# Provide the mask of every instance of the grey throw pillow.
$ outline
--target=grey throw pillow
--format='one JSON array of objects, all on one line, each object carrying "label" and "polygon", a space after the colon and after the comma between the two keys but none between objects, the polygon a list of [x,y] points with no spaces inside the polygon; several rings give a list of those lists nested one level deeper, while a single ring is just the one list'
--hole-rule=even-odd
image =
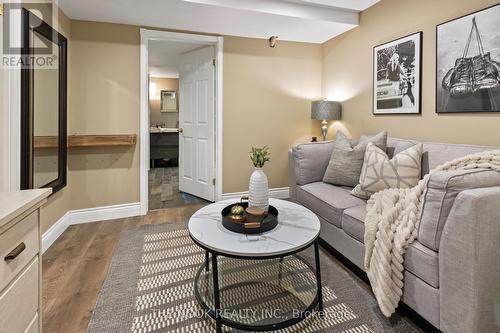
[{"label": "grey throw pillow", "polygon": [[421,176],[421,163],[423,147],[422,143],[418,143],[407,149],[397,154],[390,160],[386,153],[371,143],[369,143],[366,150],[361,174],[358,185],[352,190],[351,194],[361,198],[368,199],[374,193],[390,188],[410,188],[416,186]]},{"label": "grey throw pillow", "polygon": [[368,139],[362,140],[358,144],[353,146],[348,138],[339,130],[333,143],[333,149],[329,164],[324,175],[323,182],[338,185],[353,187],[357,185],[359,180],[363,163],[366,147],[370,141],[385,152],[387,144],[387,132],[384,131]]}]

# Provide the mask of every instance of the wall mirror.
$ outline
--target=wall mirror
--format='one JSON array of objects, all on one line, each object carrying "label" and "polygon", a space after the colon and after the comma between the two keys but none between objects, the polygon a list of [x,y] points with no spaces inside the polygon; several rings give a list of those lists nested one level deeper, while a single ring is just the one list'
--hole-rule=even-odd
[{"label": "wall mirror", "polygon": [[176,91],[166,90],[162,90],[161,93],[161,112],[178,112],[178,104],[177,95]]},{"label": "wall mirror", "polygon": [[66,121],[67,107],[67,39],[42,20],[23,8],[22,56],[29,60],[29,65],[25,65],[21,70],[21,189],[46,188],[52,188],[54,193],[66,186],[67,154],[67,125]]}]

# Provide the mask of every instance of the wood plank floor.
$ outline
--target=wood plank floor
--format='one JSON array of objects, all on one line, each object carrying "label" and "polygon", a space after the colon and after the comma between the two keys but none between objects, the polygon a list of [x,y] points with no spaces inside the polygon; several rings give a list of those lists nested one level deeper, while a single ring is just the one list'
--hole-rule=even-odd
[{"label": "wood plank floor", "polygon": [[99,293],[105,278],[116,246],[122,231],[134,226],[149,224],[176,223],[188,220],[191,215],[203,205],[190,205],[153,211],[144,216],[70,226],[48,250],[44,253],[42,274],[43,286],[43,297],[42,320],[44,333],[85,333]]}]

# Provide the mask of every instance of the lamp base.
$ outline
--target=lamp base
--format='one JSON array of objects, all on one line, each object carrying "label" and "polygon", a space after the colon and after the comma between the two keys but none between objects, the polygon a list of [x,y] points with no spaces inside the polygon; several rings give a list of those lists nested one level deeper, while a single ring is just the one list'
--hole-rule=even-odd
[{"label": "lamp base", "polygon": [[323,120],[322,123],[322,125],[321,129],[323,137],[323,141],[326,141],[327,134],[328,130],[327,124],[328,124],[326,120]]}]

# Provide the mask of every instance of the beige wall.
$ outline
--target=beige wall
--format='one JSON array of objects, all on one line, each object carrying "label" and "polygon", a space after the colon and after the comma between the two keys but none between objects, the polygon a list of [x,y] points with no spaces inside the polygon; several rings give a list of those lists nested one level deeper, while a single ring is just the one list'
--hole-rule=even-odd
[{"label": "beige wall", "polygon": [[173,128],[177,127],[179,112],[160,112],[161,104],[161,97],[160,95],[162,90],[172,90],[177,92],[178,103],[180,98],[178,93],[179,89],[179,79],[175,78],[168,78],[150,77],[150,83],[156,83],[156,90],[152,97],[150,93],[150,125],[154,126],[158,124],[164,124],[168,127]]},{"label": "beige wall", "polygon": [[[71,25],[60,30],[71,32],[69,47],[68,84],[68,134],[139,134],[139,28],[120,25],[71,21]],[[44,232],[69,210],[137,202],[139,201],[139,144],[131,148],[123,147],[78,148],[68,150],[68,180],[65,188],[49,198],[49,203],[42,209],[42,232]]]},{"label": "beige wall", "polygon": [[[68,134],[139,134],[140,86],[139,50],[140,36],[138,28],[124,25],[77,21],[72,21],[72,50],[71,54],[72,72],[69,87],[71,98],[68,115]],[[108,147],[77,149],[71,150],[69,156],[69,175],[71,191],[70,209],[75,209],[138,202],[139,198],[139,143],[132,147]]]},{"label": "beige wall", "polygon": [[223,98],[223,192],[228,193],[248,190],[248,182],[252,167],[248,156],[251,146],[269,145],[271,149],[271,160],[265,167],[271,188],[288,187],[287,172],[288,160],[287,151],[295,143],[309,141],[312,134],[319,135],[319,123],[310,120],[310,101],[321,97],[321,46],[316,44],[296,43],[279,41],[275,49],[270,49],[266,40],[232,37],[224,37]]},{"label": "beige wall", "polygon": [[[324,96],[331,99],[343,101],[343,122],[352,136],[357,136],[363,133],[374,133],[384,129],[388,129],[390,136],[431,141],[492,145],[500,146],[500,136],[498,132],[500,125],[500,114],[435,114],[435,25],[491,5],[497,2],[493,0],[443,0],[439,1],[429,0],[412,1],[408,0],[384,0],[362,13],[360,19],[360,26],[333,39],[323,45],[322,91]],[[422,115],[394,115],[372,116],[372,47],[412,33],[423,30]],[[333,137],[332,130],[329,137]]]}]

